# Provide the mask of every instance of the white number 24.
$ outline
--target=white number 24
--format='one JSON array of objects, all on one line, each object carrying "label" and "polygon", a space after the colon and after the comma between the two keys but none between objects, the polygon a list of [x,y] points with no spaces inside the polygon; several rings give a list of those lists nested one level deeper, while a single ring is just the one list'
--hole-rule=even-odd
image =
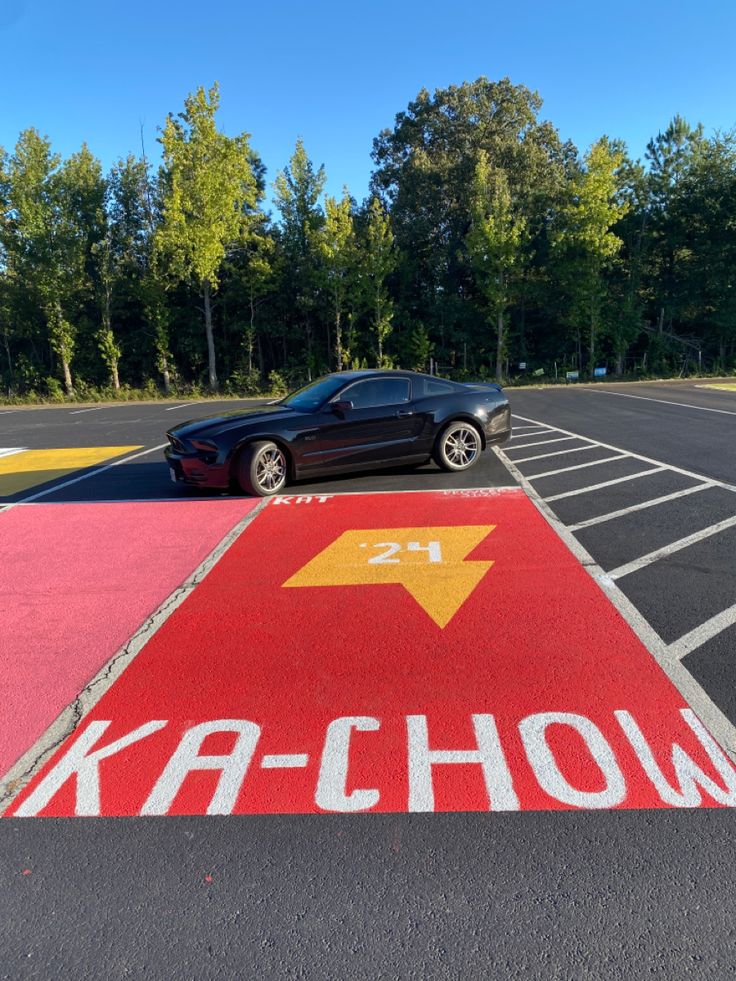
[{"label": "white number 24", "polygon": [[[374,543],[373,547],[386,550],[368,559],[368,564],[397,564],[401,562],[401,558],[392,558],[402,550],[402,545],[395,542],[383,542],[381,543]],[[414,541],[409,541],[406,546],[406,552],[426,552],[428,563],[442,563],[441,545],[439,541],[430,541],[426,546]]]}]

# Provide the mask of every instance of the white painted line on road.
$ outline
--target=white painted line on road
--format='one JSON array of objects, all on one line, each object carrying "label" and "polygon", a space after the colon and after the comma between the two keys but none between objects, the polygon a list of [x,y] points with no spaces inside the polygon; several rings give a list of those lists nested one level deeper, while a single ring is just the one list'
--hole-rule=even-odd
[{"label": "white painted line on road", "polygon": [[4,457],[14,455],[25,451],[26,447],[22,447],[2,448],[0,446],[0,457]]},{"label": "white painted line on road", "polygon": [[672,657],[669,647],[656,632],[628,598],[595,561],[592,556],[570,532],[528,480],[503,453],[497,446],[494,451],[521,485],[534,504],[590,575],[606,593],[615,607],[626,620],[686,701],[733,761],[736,762],[736,727],[716,705],[692,675],[680,661]]},{"label": "white painted line on road", "polygon": [[[529,447],[544,445],[547,445],[563,441],[569,441],[574,438],[585,439],[584,437],[577,437],[567,436],[563,437],[541,441],[537,441],[529,443],[520,444],[512,449],[525,449]],[[588,442],[592,442],[594,441],[586,440]]]},{"label": "white painted line on road", "polygon": [[[513,425],[513,431],[516,432],[522,430],[534,430],[540,432],[549,431],[553,431],[553,427],[546,426],[541,425],[537,426],[519,426]],[[529,433],[525,435],[532,435],[532,433]],[[517,437],[511,436],[512,439]]]},{"label": "white painted line on road", "polygon": [[[515,434],[510,437],[511,440],[526,438],[540,434],[555,432],[553,430],[543,429],[535,427],[513,427]],[[530,431],[521,433],[517,433],[519,429],[525,429]]]},{"label": "white painted line on road", "polygon": [[79,476],[55,485],[24,498],[16,502],[11,502],[8,506],[8,510],[20,504],[29,503],[41,498],[104,472],[110,469],[151,453],[164,449],[169,443],[164,443],[148,449],[141,451],[92,470]]},{"label": "white painted line on road", "polygon": [[701,411],[705,411],[736,416],[736,411],[699,406],[692,404],[640,396],[625,393],[621,393],[599,389],[581,389],[584,391],[595,394],[622,397],[653,402],[697,410]]},{"label": "white painted line on road", "polygon": [[607,573],[612,580],[616,580],[639,570],[661,559],[732,527],[736,526],[736,516],[731,517],[692,534],[625,564]]},{"label": "white painted line on road", "polygon": [[305,768],[308,764],[308,754],[273,754],[273,755],[263,755],[260,765],[262,769],[288,768]]},{"label": "white painted line on road", "polygon": [[662,466],[649,469],[627,476],[605,481],[545,498],[548,503],[562,499],[587,493],[639,478],[666,471],[668,467]]},{"label": "white painted line on road", "polygon": [[102,406],[98,406],[96,407],[88,408],[80,410],[75,410],[69,413],[71,415],[86,413],[94,411],[98,411],[106,407]]},{"label": "white painted line on road", "polygon": [[16,412],[21,410],[2,410],[0,411],[0,415],[9,414]]},{"label": "white painted line on road", "polygon": [[[598,441],[598,445],[606,449],[625,454],[632,458],[675,473],[692,478],[700,482],[704,480],[709,480],[716,486],[724,488],[732,491],[736,491],[736,485],[725,482],[672,465],[632,452],[626,450],[616,446]],[[586,438],[566,430],[556,427],[557,431],[565,434],[582,438]],[[524,417],[518,418],[525,418],[527,422],[538,423],[538,421]]]},{"label": "white painted line on road", "polygon": [[164,411],[173,411],[178,409],[195,405],[200,404],[193,402],[191,403],[187,403],[165,408]]},{"label": "white painted line on road", "polygon": [[547,471],[537,474],[529,475],[525,478],[530,481],[546,477],[577,470],[599,465],[605,463],[627,458],[627,454],[624,453],[604,458],[596,461],[580,464],[574,466]]},{"label": "white painted line on road", "polygon": [[574,532],[618,518],[634,512],[642,510],[684,497],[713,487],[713,483],[707,482],[700,485],[675,492],[605,514],[585,520],[576,524],[567,525],[570,531]]},{"label": "white painted line on road", "polygon": [[518,464],[568,454],[581,452],[600,448],[594,443],[580,447],[571,448],[524,458],[513,458],[513,462]]},{"label": "white painted line on road", "polygon": [[721,632],[736,623],[736,604],[712,617],[671,644],[669,649],[672,656],[679,661]]}]

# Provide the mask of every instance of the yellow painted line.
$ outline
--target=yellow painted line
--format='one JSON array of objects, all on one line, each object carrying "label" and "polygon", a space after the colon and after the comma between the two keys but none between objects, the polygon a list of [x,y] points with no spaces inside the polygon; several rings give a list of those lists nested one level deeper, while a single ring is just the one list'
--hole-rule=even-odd
[{"label": "yellow painted line", "polygon": [[138,445],[133,446],[116,446],[26,450],[8,456],[0,457],[0,496],[9,496],[91,466],[142,448]]},{"label": "yellow painted line", "polygon": [[713,389],[727,391],[731,391],[736,392],[736,384],[724,383],[726,384],[704,384],[696,386],[699,388]]}]

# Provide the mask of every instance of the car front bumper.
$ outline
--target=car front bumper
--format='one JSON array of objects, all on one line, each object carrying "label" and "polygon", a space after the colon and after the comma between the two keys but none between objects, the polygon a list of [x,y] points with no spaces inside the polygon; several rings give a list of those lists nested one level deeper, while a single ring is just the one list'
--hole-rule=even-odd
[{"label": "car front bumper", "polygon": [[210,461],[205,458],[205,454],[183,452],[170,445],[163,451],[169,468],[170,477],[173,482],[202,487],[218,489],[224,489],[228,488],[230,480],[229,466],[226,462]]}]

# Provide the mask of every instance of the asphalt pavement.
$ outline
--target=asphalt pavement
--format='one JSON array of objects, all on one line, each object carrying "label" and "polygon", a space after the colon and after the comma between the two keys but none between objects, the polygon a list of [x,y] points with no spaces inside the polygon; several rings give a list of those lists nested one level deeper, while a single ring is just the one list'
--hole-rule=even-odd
[{"label": "asphalt pavement", "polygon": [[[91,819],[0,819],[0,977],[315,977],[724,978],[736,974],[736,896],[732,873],[736,860],[732,809],[574,812],[297,815]],[[726,616],[736,602],[736,505],[736,395],[682,383],[510,391],[517,436],[504,450],[505,461],[491,453],[468,475],[444,475],[431,466],[321,481],[289,489],[300,495],[352,492],[500,487],[522,482],[641,634],[661,665],[726,745],[736,715],[736,626]],[[0,447],[141,446],[130,462],[93,468],[86,479],[66,475],[41,488],[44,503],[212,499],[171,485],[159,449],[167,425],[221,408],[207,403],[174,408],[163,404],[8,410],[0,416]],[[25,491],[8,497],[11,504],[28,498]]]}]

